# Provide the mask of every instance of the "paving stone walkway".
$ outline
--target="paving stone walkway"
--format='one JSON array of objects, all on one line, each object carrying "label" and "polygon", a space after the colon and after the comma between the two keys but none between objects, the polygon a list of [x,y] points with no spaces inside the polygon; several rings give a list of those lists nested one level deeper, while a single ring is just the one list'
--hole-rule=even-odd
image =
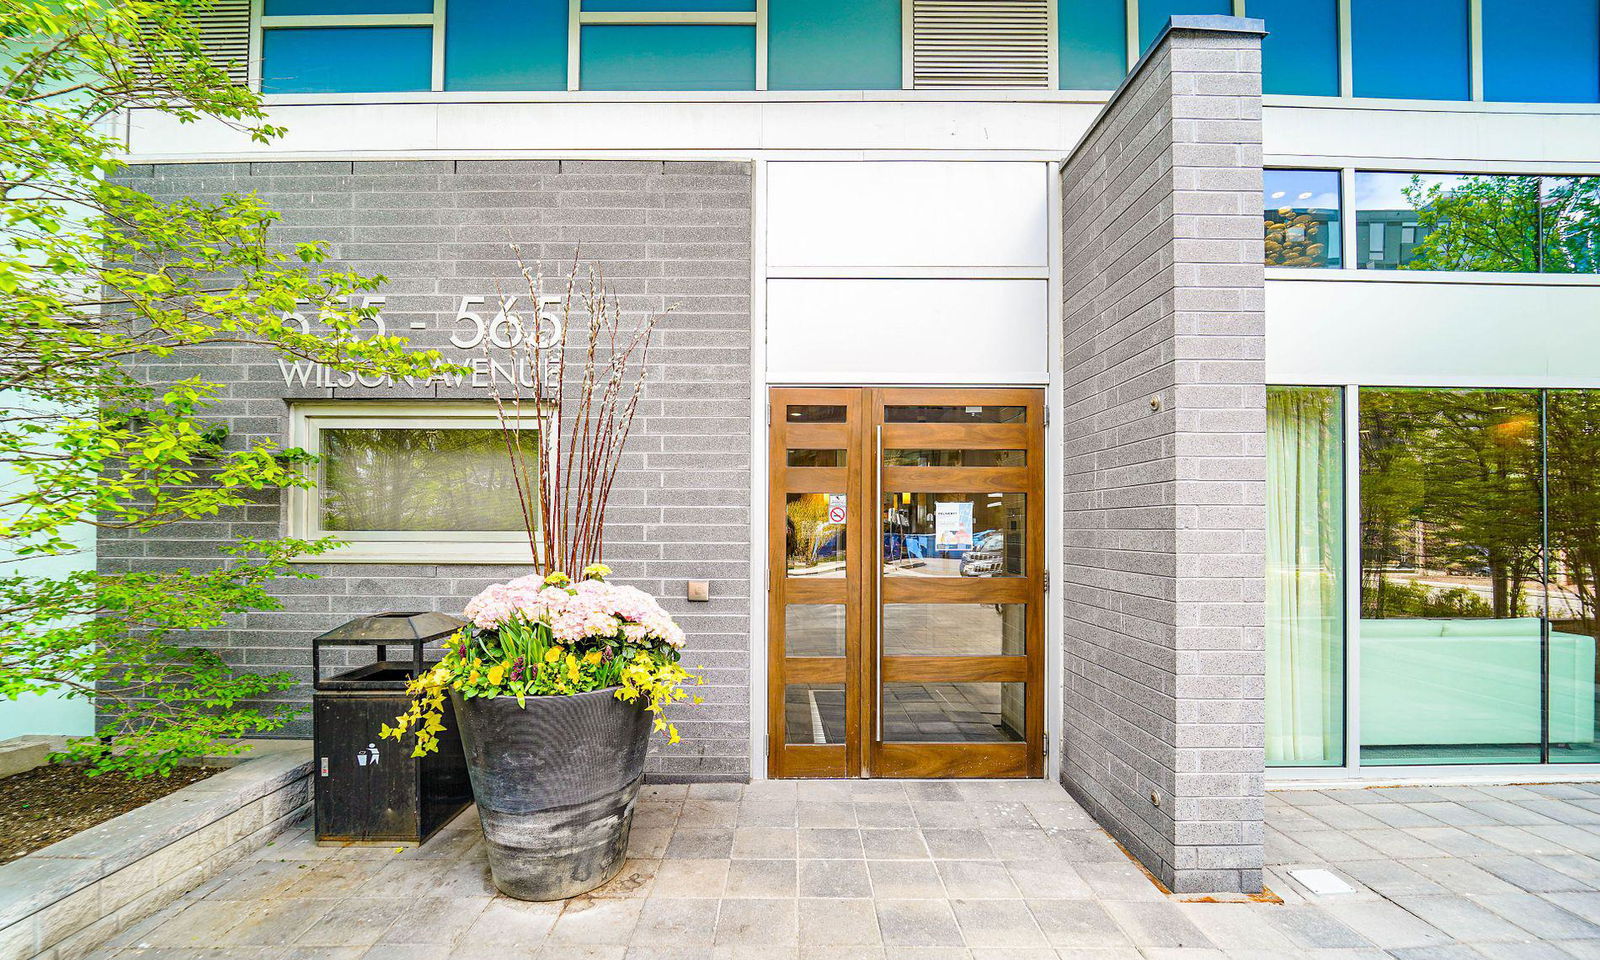
[{"label": "paving stone walkway", "polygon": [[[910,960],[1209,960],[1319,957],[1328,960],[1600,959],[1600,785],[1287,791],[1269,797],[1269,885],[1284,903],[1193,903],[1161,893],[1059,787],[1044,783],[952,783],[865,781],[648,787],[636,820],[628,864],[619,878],[593,894],[564,903],[529,904],[493,895],[475,818],[470,810],[423,848],[316,846],[303,826],[118,938],[97,960],[588,960],[765,960]],[[1307,868],[1328,869],[1351,886],[1351,892],[1315,895],[1292,874]]]}]

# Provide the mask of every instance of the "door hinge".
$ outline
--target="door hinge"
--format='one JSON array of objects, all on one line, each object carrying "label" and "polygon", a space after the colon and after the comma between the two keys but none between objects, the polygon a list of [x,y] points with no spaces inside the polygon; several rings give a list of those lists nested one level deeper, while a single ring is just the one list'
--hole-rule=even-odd
[{"label": "door hinge", "polygon": [[1048,427],[1050,423],[1050,406],[1046,404],[1042,407],[1043,425],[1044,427]]},{"label": "door hinge", "polygon": [[1049,733],[1044,733],[1042,737],[1042,756],[1047,762],[1049,758]]},{"label": "door hinge", "polygon": [[1048,593],[1050,589],[1050,574],[1048,570],[1043,572],[1042,583],[1042,592]]}]

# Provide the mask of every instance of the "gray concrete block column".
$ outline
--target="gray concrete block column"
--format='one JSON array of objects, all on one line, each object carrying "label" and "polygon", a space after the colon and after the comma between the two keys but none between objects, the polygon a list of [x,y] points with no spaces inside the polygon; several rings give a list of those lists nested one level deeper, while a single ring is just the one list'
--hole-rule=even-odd
[{"label": "gray concrete block column", "polygon": [[1264,316],[1260,213],[1262,172],[1259,20],[1216,16],[1176,17],[1111,99],[1063,167],[1065,442],[1064,785],[1144,864],[1174,891],[1255,891],[1261,889],[1264,794]]}]

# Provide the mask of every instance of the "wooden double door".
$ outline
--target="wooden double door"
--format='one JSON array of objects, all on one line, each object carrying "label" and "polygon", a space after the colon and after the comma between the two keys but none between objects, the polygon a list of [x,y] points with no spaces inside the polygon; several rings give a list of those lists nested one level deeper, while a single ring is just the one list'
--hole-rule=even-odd
[{"label": "wooden double door", "polygon": [[1043,392],[1027,389],[855,388],[782,388],[770,392],[768,766],[772,777],[1026,777],[1042,775],[1044,759],[1044,697]]}]

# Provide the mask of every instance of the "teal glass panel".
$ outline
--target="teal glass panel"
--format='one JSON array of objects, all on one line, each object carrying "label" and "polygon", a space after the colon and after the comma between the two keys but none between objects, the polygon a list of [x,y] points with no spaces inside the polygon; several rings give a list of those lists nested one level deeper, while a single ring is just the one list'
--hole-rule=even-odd
[{"label": "teal glass panel", "polygon": [[708,25],[588,25],[581,28],[580,85],[585,90],[747,90],[755,88],[755,28],[750,26]]},{"label": "teal glass panel", "polygon": [[1541,239],[1540,271],[1547,273],[1600,273],[1600,177],[1541,177]]},{"label": "teal glass panel", "polygon": [[902,33],[900,0],[769,0],[767,8],[768,28],[768,88],[773,90],[850,89],[900,89],[902,85]]},{"label": "teal glass panel", "polygon": [[1409,0],[1399,3],[1388,0],[1351,0],[1353,73],[1353,93],[1360,97],[1412,99],[1468,100],[1470,92],[1468,76],[1469,49],[1467,0]]},{"label": "teal glass panel", "polygon": [[446,90],[541,90],[566,89],[567,67],[569,6],[566,0],[457,0],[446,5],[445,82]]},{"label": "teal glass panel", "polygon": [[1600,762],[1600,733],[1597,728],[1596,654],[1600,636],[1600,508],[1600,476],[1593,467],[1600,459],[1600,390],[1552,390],[1547,392],[1546,427],[1550,558],[1548,582],[1549,652],[1548,700],[1551,762]]},{"label": "teal glass panel", "polygon": [[1339,36],[1336,0],[1247,0],[1246,16],[1264,19],[1268,33],[1263,42],[1263,92],[1271,94],[1334,96],[1339,95]]},{"label": "teal glass panel", "polygon": [[1141,0],[1138,7],[1139,49],[1145,51],[1166,26],[1170,17],[1176,15],[1215,14],[1228,15],[1232,13],[1232,0]]},{"label": "teal glass panel", "polygon": [[262,11],[264,16],[327,16],[381,14],[432,14],[434,7],[433,0],[264,0]]},{"label": "teal glass panel", "polygon": [[1600,99],[1600,0],[1543,0],[1535,7],[1522,0],[1482,0],[1484,92],[1486,100],[1521,102],[1595,102]]},{"label": "teal glass panel", "polygon": [[395,92],[430,90],[432,78],[432,28],[426,27],[276,28],[263,32],[262,93]]},{"label": "teal glass panel", "polygon": [[[1542,539],[1540,395],[1531,390],[1362,389],[1360,400],[1361,573],[1359,642],[1361,764],[1535,763],[1541,759],[1544,692],[1542,607],[1545,600]],[[1575,634],[1551,640],[1552,679],[1561,674],[1567,694],[1576,688],[1591,702],[1595,675],[1590,638]],[[1593,739],[1592,718],[1581,712],[1564,720],[1552,715],[1551,740]]]},{"label": "teal glass panel", "polygon": [[1126,9],[1124,0],[1058,0],[1059,83],[1062,89],[1079,90],[1113,90],[1120,84],[1127,71]]},{"label": "teal glass panel", "polygon": [[1540,177],[1509,175],[1462,175],[1358,172],[1355,179],[1356,241],[1351,252],[1359,268],[1491,272],[1534,272],[1538,271],[1540,220]]},{"label": "teal glass panel", "polygon": [[1279,169],[1264,170],[1264,264],[1269,266],[1312,267],[1337,267],[1341,265],[1340,202],[1340,173],[1336,171]]},{"label": "teal glass panel", "polygon": [[1275,766],[1338,766],[1344,763],[1345,715],[1344,520],[1343,417],[1340,388],[1273,386],[1267,387],[1266,582],[1266,763]]},{"label": "teal glass panel", "polygon": [[582,10],[586,12],[755,12],[755,0],[582,0]]}]

